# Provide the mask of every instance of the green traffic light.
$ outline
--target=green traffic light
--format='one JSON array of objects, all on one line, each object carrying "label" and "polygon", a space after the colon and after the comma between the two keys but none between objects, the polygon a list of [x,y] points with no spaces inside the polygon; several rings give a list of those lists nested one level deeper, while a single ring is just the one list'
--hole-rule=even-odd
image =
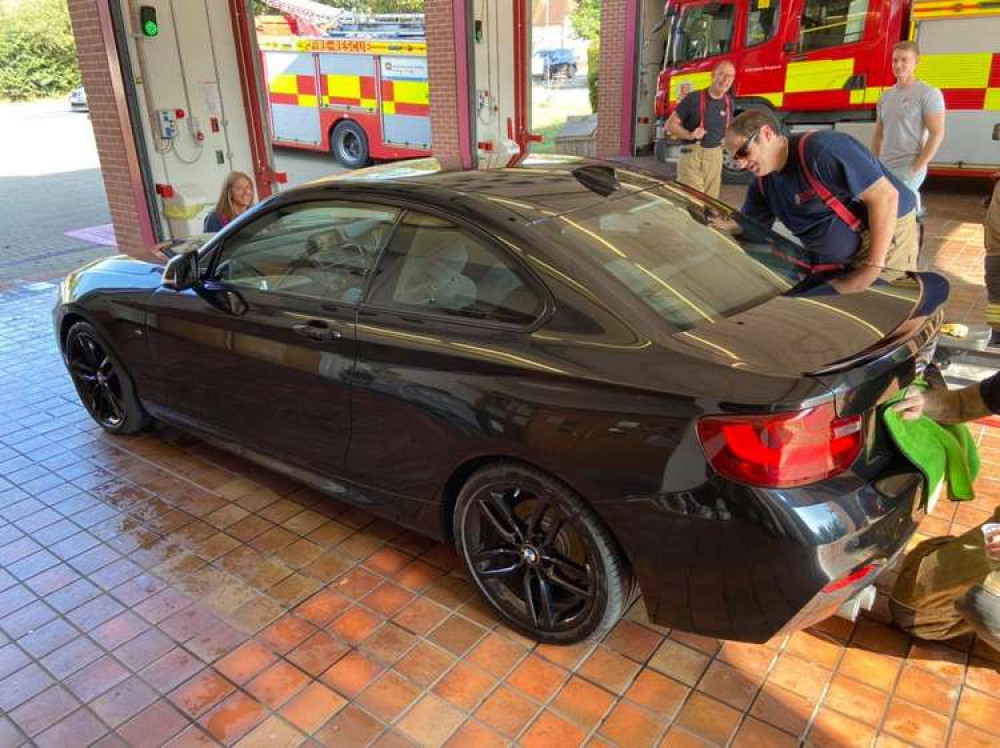
[{"label": "green traffic light", "polygon": [[139,18],[143,34],[147,37],[157,37],[160,31],[156,15],[156,8],[152,6],[140,6],[139,11]]},{"label": "green traffic light", "polygon": [[146,36],[151,37],[156,37],[159,33],[159,28],[157,23],[153,21],[146,21],[143,26],[143,31]]}]

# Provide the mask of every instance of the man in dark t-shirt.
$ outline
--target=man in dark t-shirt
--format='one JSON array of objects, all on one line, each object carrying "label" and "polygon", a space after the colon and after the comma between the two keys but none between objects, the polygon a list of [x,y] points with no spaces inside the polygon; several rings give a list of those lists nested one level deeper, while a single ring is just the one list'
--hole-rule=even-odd
[{"label": "man in dark t-shirt", "polygon": [[691,92],[680,101],[666,123],[666,129],[674,137],[691,143],[682,147],[677,176],[679,182],[717,198],[721,189],[722,155],[722,142],[728,125],[732,119],[733,103],[729,91],[735,79],[735,68],[730,61],[722,61],[713,70],[711,83],[708,88]]},{"label": "man in dark t-shirt", "polygon": [[768,228],[778,219],[801,240],[816,265],[851,265],[853,270],[831,282],[840,293],[863,291],[880,276],[890,281],[916,268],[918,244],[915,196],[872,155],[865,146],[849,135],[830,130],[784,135],[775,119],[764,111],[750,110],[735,118],[726,132],[725,146],[734,160],[757,177],[749,186],[742,212]]}]

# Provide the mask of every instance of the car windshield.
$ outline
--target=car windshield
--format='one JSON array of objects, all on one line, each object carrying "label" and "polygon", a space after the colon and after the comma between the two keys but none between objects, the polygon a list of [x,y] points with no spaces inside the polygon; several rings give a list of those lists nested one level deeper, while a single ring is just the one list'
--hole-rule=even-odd
[{"label": "car windshield", "polygon": [[[562,245],[574,247],[622,284],[654,312],[680,330],[738,313],[789,291],[806,277],[803,248],[716,204],[702,203],[665,188],[645,191],[613,199],[545,221],[559,234]],[[729,232],[716,226],[729,225]]]}]

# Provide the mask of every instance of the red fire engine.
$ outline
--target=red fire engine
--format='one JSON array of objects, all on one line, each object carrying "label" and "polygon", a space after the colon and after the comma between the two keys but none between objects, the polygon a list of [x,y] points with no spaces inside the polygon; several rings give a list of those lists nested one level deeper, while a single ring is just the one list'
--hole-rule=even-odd
[{"label": "red fire engine", "polygon": [[994,125],[1000,118],[1000,2],[871,0],[667,0],[665,10],[666,54],[657,85],[655,116],[663,120],[687,92],[708,86],[713,68],[725,58],[734,62],[738,74],[733,90],[738,110],[762,108],[774,111],[790,128],[830,126],[845,130],[868,142],[880,93],[894,84],[891,66],[892,46],[900,40],[912,38],[922,47],[917,77],[942,90],[947,107],[945,140],[931,166],[931,173],[987,176],[1000,165],[1000,152],[990,138]]}]

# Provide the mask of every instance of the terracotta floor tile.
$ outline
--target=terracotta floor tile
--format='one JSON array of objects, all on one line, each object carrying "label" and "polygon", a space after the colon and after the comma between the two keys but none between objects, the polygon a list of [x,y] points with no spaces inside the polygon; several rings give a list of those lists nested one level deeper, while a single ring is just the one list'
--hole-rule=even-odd
[{"label": "terracotta floor tile", "polygon": [[420,693],[420,689],[394,672],[390,671],[381,676],[365,690],[357,701],[367,709],[383,720],[390,721],[396,718],[400,713],[414,702]]},{"label": "terracotta floor tile", "polygon": [[637,662],[643,663],[652,655],[663,640],[663,635],[634,622],[624,619],[617,623],[605,638],[604,643],[608,648]]},{"label": "terracotta floor tile", "polygon": [[286,655],[287,659],[313,677],[317,677],[349,652],[349,647],[324,631],[319,631]]},{"label": "terracotta floor tile", "polygon": [[698,690],[723,702],[739,710],[745,710],[756,694],[763,679],[752,676],[716,659],[710,666],[698,686]]},{"label": "terracotta floor tile", "polygon": [[429,686],[454,664],[455,660],[454,656],[427,642],[420,642],[395,664],[394,669],[403,674],[419,686],[425,688]]},{"label": "terracotta floor tile", "polygon": [[875,736],[875,730],[870,727],[834,711],[825,708],[820,710],[809,732],[808,737],[809,742],[819,748],[869,748]]},{"label": "terracotta floor tile", "polygon": [[137,672],[164,655],[172,649],[174,645],[170,639],[155,628],[151,628],[116,649],[113,654],[130,669]]},{"label": "terracotta floor tile", "polygon": [[232,745],[268,716],[269,712],[266,707],[243,692],[237,691],[215,706],[199,719],[199,723],[208,734],[226,745]]},{"label": "terracotta floor tile", "polygon": [[316,627],[307,621],[292,615],[286,615],[269,626],[257,637],[258,641],[279,653],[283,654],[288,652],[300,644],[317,631]]},{"label": "terracotta floor tile", "polygon": [[755,700],[751,710],[752,715],[795,736],[800,736],[804,733],[815,707],[807,700],[782,688],[771,683],[766,683]]},{"label": "terracotta floor tile", "polygon": [[407,589],[414,592],[420,592],[428,588],[441,574],[441,570],[420,560],[416,560],[391,575],[398,584]]},{"label": "terracotta floor tile", "polygon": [[739,728],[735,738],[731,744],[731,748],[796,748],[799,742],[790,735],[749,716]]},{"label": "terracotta floor tile", "polygon": [[375,679],[383,669],[383,665],[375,660],[367,658],[360,652],[352,651],[342,658],[322,675],[321,679],[326,683],[348,698],[353,699]]},{"label": "terracotta floor tile", "polygon": [[514,737],[525,727],[538,710],[538,706],[503,685],[492,693],[476,711],[475,716],[483,722],[509,738]]},{"label": "terracotta floor tile", "polygon": [[462,725],[445,744],[445,748],[504,748],[508,745],[507,741],[494,731],[478,722],[469,720]]},{"label": "terracotta floor tile", "polygon": [[551,706],[563,715],[582,726],[589,731],[595,727],[600,722],[616,700],[614,695],[579,677],[573,675],[552,702]]},{"label": "terracotta floor tile", "polygon": [[548,710],[544,710],[528,729],[519,742],[525,748],[577,748],[582,745],[586,737],[586,732],[577,725],[567,721]]},{"label": "terracotta floor tile", "polygon": [[679,727],[674,726],[670,728],[659,745],[659,748],[712,748],[711,744]]},{"label": "terracotta floor tile", "polygon": [[168,697],[174,704],[190,717],[197,717],[203,714],[230,694],[235,690],[234,685],[213,669],[208,668],[186,682],[171,692]]},{"label": "terracotta floor tile", "polygon": [[448,703],[432,694],[427,694],[397,723],[399,730],[424,748],[439,748],[465,720],[465,715]]},{"label": "terracotta floor tile", "polygon": [[495,685],[496,681],[492,676],[475,667],[468,665],[463,662],[458,662],[433,688],[433,692],[463,710],[470,712],[475,708]]},{"label": "terracotta floor tile", "polygon": [[1000,664],[976,657],[972,657],[969,663],[965,681],[966,685],[989,694],[1000,693]]},{"label": "terracotta floor tile", "polygon": [[710,658],[706,655],[669,638],[662,643],[647,665],[688,685],[692,686],[696,684],[710,663]]},{"label": "terracotta floor tile", "polygon": [[236,744],[236,748],[296,748],[305,742],[306,737],[296,729],[283,720],[275,716],[271,716],[252,730]]},{"label": "terracotta floor tile", "polygon": [[996,696],[971,689],[963,689],[957,713],[957,719],[967,724],[996,735],[1000,735],[1000,700]]},{"label": "terracotta floor tile", "polygon": [[130,672],[111,656],[105,656],[96,660],[66,679],[63,684],[78,698],[84,702],[89,702],[111,688],[129,677]]},{"label": "terracotta floor tile", "polygon": [[319,683],[314,682],[309,685],[281,709],[282,716],[292,724],[304,732],[309,734],[315,731],[330,719],[348,703],[344,698],[331,689]]},{"label": "terracotta floor tile", "polygon": [[157,690],[161,693],[169,692],[199,671],[203,666],[201,662],[181,648],[175,648],[142,670],[139,674]]},{"label": "terracotta floor tile", "polygon": [[72,674],[104,655],[103,651],[95,644],[84,637],[80,637],[42,658],[41,662],[53,676],[60,680],[64,680]]},{"label": "terracotta floor tile", "polygon": [[420,596],[393,616],[393,621],[404,628],[418,635],[424,635],[433,629],[448,616],[449,611],[433,602]]},{"label": "terracotta floor tile", "polygon": [[884,728],[887,732],[921,748],[938,748],[945,744],[948,730],[948,718],[894,698],[891,702],[885,719]]},{"label": "terracotta floor tile", "polygon": [[904,666],[896,687],[895,696],[945,716],[950,716],[957,700],[961,686],[956,682],[944,679],[925,669],[908,664]]},{"label": "terracotta floor tile", "polygon": [[953,649],[941,643],[914,639],[908,658],[908,662],[916,666],[929,670],[940,677],[955,682],[961,682],[964,678],[968,655]]},{"label": "terracotta floor tile", "polygon": [[[593,652],[597,645],[591,638],[581,642],[569,645],[559,644],[539,644],[534,647],[534,653],[568,670],[576,670],[580,664]],[[520,650],[514,660],[515,661],[526,653],[525,647],[530,648],[533,643],[529,640],[516,640],[511,642]],[[506,633],[499,636],[510,642],[510,638]]]},{"label": "terracotta floor tile", "polygon": [[[11,643],[4,646],[0,647],[0,679],[4,678],[8,675],[20,669],[30,662],[30,658],[19,648],[15,644]],[[87,640],[79,640],[84,642]]]},{"label": "terracotta floor tile", "polygon": [[465,657],[467,661],[478,666],[498,678],[502,677],[508,673],[526,653],[524,649],[508,639],[496,633],[490,633],[471,650]]},{"label": "terracotta floor tile", "polygon": [[90,708],[109,726],[116,727],[132,717],[154,702],[158,698],[156,692],[145,683],[137,677],[133,677],[118,684],[90,703]]},{"label": "terracotta floor tile", "polygon": [[836,666],[844,651],[843,644],[832,637],[821,632],[805,630],[796,632],[790,637],[785,650],[807,660],[832,670]]},{"label": "terracotta floor tile", "polygon": [[299,605],[295,611],[297,616],[318,626],[324,626],[349,607],[350,601],[329,590],[324,589],[318,592]]},{"label": "terracotta floor tile", "polygon": [[327,626],[327,630],[348,643],[357,644],[365,639],[381,624],[382,618],[375,614],[360,607],[353,607],[340,616]]},{"label": "terracotta floor tile", "polygon": [[628,688],[638,671],[640,666],[633,661],[618,654],[603,646],[597,646],[578,671],[580,675],[609,690],[620,695]]},{"label": "terracotta floor tile", "polygon": [[690,688],[670,678],[650,669],[644,669],[625,694],[625,698],[631,700],[665,720],[673,720],[690,691]]},{"label": "terracotta floor tile", "polygon": [[717,639],[702,636],[678,630],[674,630],[670,632],[670,639],[674,640],[711,657],[713,657],[717,654],[723,643]]},{"label": "terracotta floor tile", "polygon": [[910,637],[905,634],[898,629],[862,616],[857,622],[851,642],[852,646],[861,647],[877,653],[901,657],[906,655],[910,644]]},{"label": "terracotta floor tile", "polygon": [[901,662],[895,658],[861,649],[848,649],[840,665],[839,672],[851,678],[884,691],[891,691],[895,683],[901,668]]},{"label": "terracotta floor tile", "polygon": [[971,727],[960,722],[955,722],[952,732],[947,748],[1000,748],[1000,737]]},{"label": "terracotta floor tile", "polygon": [[157,748],[167,742],[189,724],[188,720],[175,709],[166,700],[158,700],[142,711],[137,715],[119,727],[118,732],[133,748]]},{"label": "terracotta floor tile", "polygon": [[45,624],[39,628],[31,631],[18,639],[18,645],[34,658],[38,659],[68,643],[79,636],[79,631],[64,619],[58,618]]},{"label": "terracotta floor tile", "polygon": [[740,713],[718,701],[695,691],[684,705],[676,719],[676,724],[705,739],[712,743],[719,745],[724,745],[732,735],[740,719]]},{"label": "terracotta floor tile", "polygon": [[665,729],[665,725],[638,708],[626,702],[621,702],[616,705],[599,730],[601,735],[623,746],[628,746],[632,748],[652,748]]},{"label": "terracotta floor tile", "polygon": [[380,584],[382,580],[379,576],[359,567],[355,567],[332,583],[331,588],[339,594],[354,600],[359,600]]},{"label": "terracotta floor tile", "polygon": [[[37,748],[81,748],[92,745],[95,741],[107,733],[107,727],[91,712],[87,709],[80,709],[34,737],[33,745]],[[0,745],[16,745],[12,740],[6,744],[0,728]]]},{"label": "terracotta floor tile", "polygon": [[11,719],[27,736],[34,736],[50,727],[71,713],[78,708],[79,702],[65,689],[60,686],[56,685],[31,698],[9,713]]},{"label": "terracotta floor tile", "polygon": [[308,675],[284,660],[280,660],[270,666],[248,683],[245,687],[248,692],[272,709],[276,709],[287,701],[310,682]]},{"label": "terracotta floor tile", "polygon": [[384,725],[374,717],[357,706],[350,704],[341,711],[313,735],[316,741],[327,748],[365,748],[382,732]]},{"label": "terracotta floor tile", "polygon": [[366,654],[388,665],[394,663],[410,649],[416,641],[416,637],[404,629],[388,621],[376,630],[360,644],[359,648]]},{"label": "terracotta floor tile", "polygon": [[507,684],[541,702],[547,701],[562,685],[569,678],[569,672],[535,655],[529,655],[506,678]]},{"label": "terracotta floor tile", "polygon": [[242,685],[248,681],[277,659],[271,650],[252,640],[244,643],[214,664],[215,668],[224,676],[238,685]]},{"label": "terracotta floor tile", "polygon": [[362,604],[372,609],[386,617],[390,617],[399,611],[414,598],[413,593],[401,587],[390,582],[385,582],[361,599]]},{"label": "terracotta floor tile", "polygon": [[863,684],[838,674],[834,679],[825,698],[824,705],[873,727],[878,727],[888,704],[888,694],[875,688]]},{"label": "terracotta floor tile", "polygon": [[483,637],[486,632],[483,628],[459,616],[451,616],[430,633],[427,638],[457,656],[461,656]]},{"label": "terracotta floor tile", "polygon": [[799,695],[814,703],[818,700],[824,688],[832,676],[830,671],[810,662],[784,652],[779,658],[768,677],[768,681]]}]

